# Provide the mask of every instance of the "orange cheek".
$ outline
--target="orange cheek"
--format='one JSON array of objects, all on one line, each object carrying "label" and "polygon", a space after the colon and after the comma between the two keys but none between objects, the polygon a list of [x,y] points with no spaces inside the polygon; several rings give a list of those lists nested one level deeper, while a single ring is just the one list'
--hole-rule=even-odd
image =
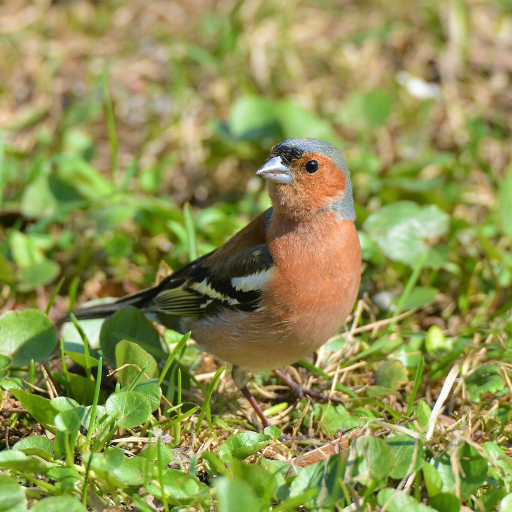
[{"label": "orange cheek", "polygon": [[336,199],[340,199],[346,187],[346,182],[343,172],[334,167],[328,158],[321,162],[319,157],[318,159],[321,166],[320,172],[310,175],[303,172],[297,177],[296,184],[296,188],[297,194],[313,208],[321,208],[329,204]]},{"label": "orange cheek", "polygon": [[[292,185],[280,185],[269,183],[269,194],[275,208],[297,217],[308,214],[308,212],[322,209],[334,201],[343,197],[343,191],[347,188],[343,172],[335,167],[330,159],[315,155],[308,155],[294,165],[293,172],[295,179]],[[309,174],[304,170],[305,163],[312,158],[316,159],[320,165],[320,169],[317,173]]]}]

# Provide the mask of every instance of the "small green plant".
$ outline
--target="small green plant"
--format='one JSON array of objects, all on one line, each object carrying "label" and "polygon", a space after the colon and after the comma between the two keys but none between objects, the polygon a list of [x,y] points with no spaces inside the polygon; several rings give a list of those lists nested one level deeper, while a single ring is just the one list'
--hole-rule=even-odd
[{"label": "small green plant", "polygon": [[[3,11],[0,29],[0,262],[0,511],[76,511],[114,509],[153,511],[207,510],[259,512],[361,510],[440,512],[512,510],[511,406],[512,320],[512,190],[509,33],[512,13],[508,2],[413,2],[405,8],[394,2],[256,2],[174,3],[168,12],[151,2],[19,2]],[[333,397],[330,403],[315,403],[289,395],[272,374],[256,375],[250,385],[273,425],[262,430],[222,364],[201,353],[186,335],[160,331],[138,311],[128,308],[104,321],[69,322],[57,330],[53,322],[89,299],[123,295],[150,285],[197,256],[208,253],[270,205],[265,190],[251,177],[272,144],[293,136],[325,138],[343,150],[351,172],[364,263],[359,301],[345,328],[313,356],[288,369],[292,378]]]}]

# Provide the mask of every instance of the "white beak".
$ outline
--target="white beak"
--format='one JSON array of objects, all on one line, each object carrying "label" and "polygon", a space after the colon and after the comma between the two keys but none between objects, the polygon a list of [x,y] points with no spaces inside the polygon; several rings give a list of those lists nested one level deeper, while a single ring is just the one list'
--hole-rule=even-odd
[{"label": "white beak", "polygon": [[283,164],[280,155],[272,158],[261,167],[256,173],[257,175],[266,179],[273,182],[281,184],[291,184],[293,181],[293,176],[289,168]]}]

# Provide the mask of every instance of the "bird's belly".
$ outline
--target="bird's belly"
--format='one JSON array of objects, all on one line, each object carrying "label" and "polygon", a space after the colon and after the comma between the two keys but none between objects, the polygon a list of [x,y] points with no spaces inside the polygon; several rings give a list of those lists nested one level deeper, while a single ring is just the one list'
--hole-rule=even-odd
[{"label": "bird's belly", "polygon": [[302,356],[296,357],[296,353],[289,344],[293,343],[290,331],[279,319],[271,318],[265,310],[249,312],[230,311],[214,316],[198,319],[191,318],[183,320],[183,328],[192,331],[192,336],[200,348],[221,360],[254,372],[269,370],[282,367],[293,363]]},{"label": "bird's belly", "polygon": [[183,322],[184,331],[191,330],[193,338],[200,347],[217,358],[252,372],[260,372],[285,367],[312,353],[325,343],[342,325],[348,313],[332,304],[325,304],[321,314],[314,316],[306,314],[298,315],[294,318],[285,318],[270,314],[266,308],[249,313],[233,311],[226,312],[221,315],[200,319],[188,319]]},{"label": "bird's belly", "polygon": [[[280,246],[273,253],[277,268],[272,277],[265,283],[260,300],[260,309],[249,313],[229,310],[218,315],[204,318],[190,318],[182,321],[184,329],[192,331],[192,336],[202,348],[218,358],[250,371],[262,371],[280,368],[292,364],[315,351],[342,327],[354,304],[359,289],[361,264],[359,243],[353,223],[341,223],[335,220],[333,231],[328,233],[333,241],[319,252],[320,244],[299,245],[295,240],[280,240]],[[282,255],[279,251],[286,249],[286,244],[290,245]],[[294,258],[284,257],[294,253]]]}]

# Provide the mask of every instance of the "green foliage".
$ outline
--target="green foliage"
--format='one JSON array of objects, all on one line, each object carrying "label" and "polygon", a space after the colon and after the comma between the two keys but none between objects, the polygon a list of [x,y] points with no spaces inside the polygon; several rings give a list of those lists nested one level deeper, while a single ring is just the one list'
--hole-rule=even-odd
[{"label": "green foliage", "polygon": [[50,241],[44,237],[39,237],[27,235],[18,231],[13,231],[9,240],[9,249],[17,269],[15,280],[18,289],[23,292],[31,291],[40,286],[48,284],[54,280],[60,273],[60,267],[56,262],[52,261],[45,256],[43,249]]},{"label": "green foliage", "polygon": [[239,459],[244,459],[257,452],[267,446],[271,438],[270,436],[263,434],[258,434],[254,432],[243,432],[227,439],[219,451],[219,455],[221,459],[227,462],[232,458]]},{"label": "green foliage", "polygon": [[13,450],[17,450],[21,451],[27,455],[36,455],[43,458],[50,457],[54,450],[54,442],[46,437],[40,436],[30,436],[23,438],[19,441],[13,446]]},{"label": "green foliage", "polygon": [[400,361],[394,360],[396,361],[387,361],[380,365],[376,372],[375,376],[377,385],[394,390],[398,389],[399,385],[407,382],[407,374],[403,365]]},{"label": "green foliage", "polygon": [[[123,339],[123,335],[128,335],[147,346],[161,349],[160,336],[154,327],[139,310],[133,307],[128,307],[120,310],[113,315],[106,319],[102,326],[100,334],[100,346],[104,355],[109,362],[114,366],[116,365],[116,345]],[[120,357],[126,352],[127,348],[120,352]]]},{"label": "green foliage", "polygon": [[36,310],[28,309],[20,311],[11,311],[3,314],[0,318],[0,350],[2,355],[10,358],[10,365],[14,367],[28,366],[31,360],[38,361],[43,361],[51,354],[57,342],[56,334],[56,330],[52,322],[42,313]]},{"label": "green foliage", "polygon": [[11,392],[27,411],[32,416],[40,423],[44,426],[53,425],[54,419],[58,411],[51,403],[51,401],[40,396],[17,389],[12,389]]},{"label": "green foliage", "polygon": [[373,436],[367,435],[358,438],[353,449],[355,453],[354,475],[354,479],[363,485],[373,489],[377,489],[385,486],[387,477],[393,469],[395,465],[395,461],[392,449],[389,445],[382,440]]},{"label": "green foliage", "polygon": [[24,512],[26,509],[26,504],[27,502],[24,490],[16,481],[16,480],[6,475],[0,475],[0,511],[5,512]]},{"label": "green foliage", "polygon": [[25,455],[23,452],[11,450],[12,451],[6,451],[0,452],[0,467],[5,470],[13,470],[22,473],[44,473],[46,469],[46,465],[40,460],[32,456]]},{"label": "green foliage", "polygon": [[162,395],[162,390],[158,383],[156,379],[151,379],[149,380],[142,380],[137,383],[132,389],[145,396],[148,400],[151,406],[152,413],[160,406]]},{"label": "green foliage", "polygon": [[482,397],[485,393],[496,394],[504,388],[506,384],[499,373],[500,367],[499,365],[483,365],[476,369],[467,379],[467,386],[470,397],[475,403],[480,402]]},{"label": "green foliage", "polygon": [[428,330],[425,339],[425,349],[430,355],[435,356],[442,357],[453,351],[453,341],[445,336],[441,328],[435,325]]},{"label": "green foliage", "polygon": [[344,457],[334,456],[325,461],[320,461],[304,468],[300,471],[298,476],[294,479],[290,488],[290,499],[300,496],[304,496],[309,490],[313,489],[317,491],[310,500],[304,502],[305,507],[312,509],[324,506],[328,507],[333,505],[341,499],[343,495],[342,476],[344,472],[346,464],[346,454]]},{"label": "green foliage", "polygon": [[389,475],[392,479],[401,479],[406,477],[417,471],[422,466],[424,454],[422,439],[416,439],[410,435],[401,433],[391,434],[386,438],[386,442],[392,450],[394,458],[394,465],[392,470]]},{"label": "green foliage", "polygon": [[219,477],[215,483],[216,493],[218,497],[219,509],[225,512],[235,512],[241,509],[250,512],[261,512],[260,501],[248,482],[241,479],[228,479],[224,477]]},{"label": "green foliage", "polygon": [[450,456],[444,455],[436,457],[433,463],[440,477],[442,491],[454,492],[466,500],[485,480],[488,469],[488,463],[476,449],[468,443],[464,443],[454,450],[454,457],[458,462],[458,466],[452,465]]},{"label": "green foliage", "polygon": [[381,89],[378,89],[365,93],[356,92],[350,95],[342,104],[338,117],[339,122],[348,127],[355,128],[360,131],[362,136],[366,137],[373,130],[384,124],[386,120],[391,113],[393,108],[393,97],[386,91]]},{"label": "green foliage", "polygon": [[[510,371],[512,348],[512,192],[507,37],[512,13],[507,2],[414,2],[404,10],[392,3],[353,2],[348,9],[333,0],[322,2],[184,2],[169,12],[138,2],[20,2],[1,25],[0,104],[0,375],[4,435],[0,443],[0,511],[105,509],[257,511],[324,510],[449,511],[512,510]],[[139,311],[128,307],[108,319],[65,324],[58,337],[53,322],[70,307],[104,295],[117,296],[150,286],[171,271],[212,250],[270,205],[267,193],[253,175],[273,144],[296,135],[322,138],[340,146],[350,167],[364,262],[360,302],[348,325],[313,358],[301,361],[296,370],[303,381],[337,399],[327,404],[286,397],[272,375],[255,376],[257,399],[274,425],[258,433],[248,406],[225,377],[225,369],[189,344],[189,335],[158,331]],[[450,388],[445,379],[456,364],[460,370]]]},{"label": "green foliage", "polygon": [[454,512],[459,512],[461,507],[460,501],[456,495],[449,493],[441,492],[429,500],[429,505],[434,509],[439,511]]},{"label": "green foliage", "polygon": [[[279,139],[298,137],[308,137],[319,138],[340,146],[341,142],[328,122],[309,110],[302,107],[295,102],[287,99],[276,102],[257,96],[247,96],[240,99],[234,104],[231,110],[229,122],[227,129],[230,137],[240,140],[246,140],[266,138]],[[217,129],[219,136],[224,135],[220,125]]]},{"label": "green foliage", "polygon": [[209,501],[209,487],[190,475],[181,471],[169,469],[164,472],[162,479],[158,478],[157,481],[148,485],[148,491],[162,501],[164,492],[169,503],[177,506],[182,505],[193,505],[201,504],[206,505]]},{"label": "green foliage", "polygon": [[401,512],[405,510],[413,512],[433,512],[437,509],[422,504],[405,492],[389,488],[385,488],[379,492],[377,500],[380,506],[384,507],[391,512]]},{"label": "green foliage", "polygon": [[85,512],[86,508],[78,501],[70,496],[62,495],[63,496],[58,496],[46,498],[40,501],[33,507],[30,509],[36,512]]},{"label": "green foliage", "polygon": [[123,386],[127,386],[135,380],[143,367],[145,378],[159,378],[159,373],[157,361],[141,347],[136,343],[124,340],[122,340],[115,346],[116,358],[116,367],[125,367],[119,372],[120,381]]},{"label": "green foliage", "polygon": [[113,395],[106,401],[106,412],[112,419],[116,420],[119,426],[123,428],[133,428],[143,423],[148,419],[151,412],[151,406],[148,399],[140,393],[132,391],[128,391]]},{"label": "green foliage", "polygon": [[428,250],[428,256],[425,265],[432,268],[438,268],[447,262],[446,254],[439,242],[442,237],[448,233],[449,225],[449,216],[435,205],[421,207],[409,201],[402,201],[384,207],[367,218],[364,224],[364,229],[371,238],[391,260],[406,264],[413,267],[424,252]]}]

